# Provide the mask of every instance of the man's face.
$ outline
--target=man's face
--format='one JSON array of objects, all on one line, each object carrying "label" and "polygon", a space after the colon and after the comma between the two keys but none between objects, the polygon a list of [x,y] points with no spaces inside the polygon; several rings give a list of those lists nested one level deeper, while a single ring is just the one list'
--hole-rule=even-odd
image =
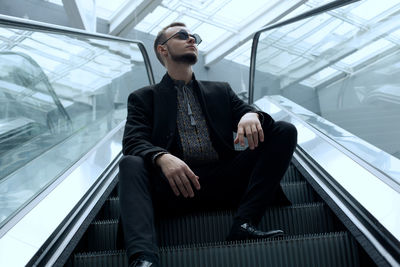
[{"label": "man's face", "polygon": [[[197,46],[195,42],[194,38],[189,36],[189,38],[185,40],[181,40],[178,35],[168,40],[164,46],[168,47],[167,48],[170,59],[176,62],[182,63],[186,63],[192,65],[193,65],[197,62],[198,52]],[[167,29],[165,33],[166,40],[178,32],[183,30],[190,34],[190,31],[185,27],[180,26],[176,26]]]}]

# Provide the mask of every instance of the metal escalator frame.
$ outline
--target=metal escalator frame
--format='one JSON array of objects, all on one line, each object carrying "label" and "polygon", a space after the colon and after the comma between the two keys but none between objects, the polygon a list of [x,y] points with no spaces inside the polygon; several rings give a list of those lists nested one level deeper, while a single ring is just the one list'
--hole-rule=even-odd
[{"label": "metal escalator frame", "polygon": [[[389,232],[377,221],[347,192],[317,163],[304,151],[301,148],[297,148],[293,156],[295,165],[318,194],[342,222],[378,266],[396,266],[400,260],[391,255],[399,255],[400,251],[396,245],[396,241],[391,237]],[[383,235],[388,236],[388,238],[383,237]]]},{"label": "metal escalator frame", "polygon": [[[80,230],[90,216],[94,216],[92,211],[104,200],[110,189],[116,184],[118,162],[121,156],[122,147],[119,141],[122,137],[125,121],[124,120],[110,132],[62,175],[45,188],[26,206],[0,229],[0,265],[10,266],[7,260],[11,259],[19,265],[35,266],[40,265],[48,265],[56,261],[58,256],[62,254],[62,249],[75,233]],[[150,86],[155,83],[154,77],[149,57],[144,44],[140,41],[120,38],[103,34],[95,34],[60,26],[0,15],[0,25],[27,30],[32,30],[91,38],[119,41],[137,44],[142,54]],[[48,213],[46,208],[51,207],[56,214],[53,203],[56,198],[55,203],[61,203],[59,209],[63,209],[63,219],[46,217],[51,221],[50,227],[41,228],[45,233],[41,233],[40,238],[36,236],[28,240],[24,240],[25,232],[37,227]],[[61,190],[66,189],[72,190],[77,183],[82,185],[84,192],[71,192],[75,195],[68,205],[64,203],[66,195]],[[110,150],[110,159],[104,160],[92,170],[90,166],[98,160],[97,155],[104,150]],[[89,170],[90,177],[82,177]]]},{"label": "metal escalator frame", "polygon": [[62,266],[67,262],[68,258],[75,248],[76,245],[86,231],[106,200],[108,196],[118,183],[118,165],[123,153],[119,153],[118,155],[106,169],[101,176],[97,179],[95,183],[72,211],[47,240],[41,248],[27,264],[27,266]]},{"label": "metal escalator frame", "polygon": [[[380,266],[397,266],[400,262],[400,248],[398,240],[389,232],[353,197],[331,176],[317,163],[298,145],[294,155],[294,161],[303,174],[314,188],[324,199],[327,203],[355,236],[360,243],[371,255],[374,261]],[[360,1],[361,0],[337,0],[304,13],[282,22],[271,25],[267,25],[255,33],[253,38],[250,63],[249,80],[249,93],[248,104],[254,104],[254,86],[257,49],[260,36],[264,32],[296,22],[352,3]],[[355,155],[351,153],[346,153],[344,148],[337,144],[329,138],[325,138],[325,141],[336,147],[341,152],[351,158],[370,172],[380,176],[384,174]],[[313,127],[305,124],[311,131],[316,131]],[[360,161],[364,162],[362,165]]]},{"label": "metal escalator frame", "polygon": [[[65,240],[71,240],[87,223],[87,218],[92,218],[93,212],[99,209],[98,205],[105,201],[105,197],[117,182],[116,175],[118,171],[118,162],[121,156],[122,145],[120,141],[122,137],[125,123],[125,119],[102,139],[102,140],[77,162],[67,170],[64,174],[54,181],[3,227],[6,231],[0,239],[0,266],[10,266],[10,260],[13,266],[46,266],[48,261],[52,260],[63,252],[61,248],[67,245]],[[108,159],[98,158],[105,153],[111,154]],[[32,236],[28,234],[32,229],[37,230]]]},{"label": "metal escalator frame", "polygon": [[[358,241],[375,262],[379,266],[398,266],[400,263],[400,243],[392,233],[387,229],[352,195],[338,182],[334,176],[325,169],[327,165],[323,166],[318,162],[327,162],[326,158],[321,160],[316,158],[311,153],[309,147],[303,147],[300,142],[296,148],[294,155],[294,163],[295,165],[314,189],[323,199]],[[275,113],[280,115],[279,119],[285,120],[294,124],[298,128],[299,134],[305,130],[312,132],[319,140],[313,142],[311,146],[316,146],[329,147],[331,151],[324,151],[332,156],[332,151],[343,158],[353,162],[353,166],[358,166],[360,170],[362,169],[364,174],[369,173],[370,176],[376,176],[376,172],[359,163],[359,159],[351,153],[349,153],[341,146],[293,113],[270,98],[265,98],[256,102],[256,107],[269,113],[258,105],[261,101],[271,103],[275,108],[281,109]],[[395,189],[391,188],[399,197],[400,195]],[[338,162],[338,157],[334,159]],[[298,126],[305,128],[303,129],[299,128]]]}]

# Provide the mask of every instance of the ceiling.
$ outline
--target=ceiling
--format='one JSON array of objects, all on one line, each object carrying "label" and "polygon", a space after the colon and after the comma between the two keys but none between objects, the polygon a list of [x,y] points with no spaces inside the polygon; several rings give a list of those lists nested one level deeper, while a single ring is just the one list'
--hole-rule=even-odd
[{"label": "ceiling", "polygon": [[[110,35],[124,36],[133,29],[155,35],[166,25],[175,21],[184,22],[192,32],[198,33],[204,41],[198,47],[204,57],[205,66],[209,66],[223,59],[231,60],[249,67],[252,37],[254,33],[263,26],[287,19],[333,1],[334,0],[267,0],[139,0],[94,0],[90,1],[76,0],[47,0],[63,6],[69,15],[84,21],[88,15],[96,16],[109,22]],[[383,21],[400,10],[400,0],[385,0],[384,4],[378,0],[363,0],[341,8],[325,13],[317,18],[312,18],[281,28],[284,32],[277,30],[271,31],[270,38],[263,41],[268,44],[270,39],[275,45],[268,47],[270,51],[274,52],[275,66],[270,67],[270,72],[279,74],[279,69],[286,70],[285,63],[294,61],[293,57],[297,57],[299,61],[310,61],[314,56],[323,55],[323,51],[333,44],[327,35],[333,35],[340,37],[367,31],[373,34],[374,27],[378,22]],[[375,42],[367,42],[333,66],[324,69],[315,77],[308,75],[307,86],[316,86],[315,80],[320,81],[322,76],[326,77],[340,73],[344,73],[374,53],[378,53],[382,50],[392,49],[399,44],[400,32],[393,32],[388,38],[381,38]],[[282,45],[281,40],[291,39],[292,46]],[[274,63],[274,58],[268,58],[268,63]],[[82,22],[82,28],[89,28]],[[273,38],[277,38],[280,42],[276,43]]]},{"label": "ceiling", "polygon": [[[111,1],[105,0],[82,1],[76,0],[47,0],[63,6],[68,10],[68,14],[76,21],[77,17],[83,19],[94,10],[97,17],[107,20],[110,26],[110,34],[119,36],[123,36],[132,29],[148,33],[155,36],[161,28],[170,23],[176,21],[184,22],[192,32],[198,33],[204,40],[198,49],[203,53],[206,67],[224,58],[242,64],[249,65],[251,39],[255,31],[268,24],[283,20],[294,15],[333,1],[331,0],[293,0],[289,1],[273,0],[250,0],[246,3],[242,0],[115,0]],[[82,23],[82,28],[89,29]]]}]

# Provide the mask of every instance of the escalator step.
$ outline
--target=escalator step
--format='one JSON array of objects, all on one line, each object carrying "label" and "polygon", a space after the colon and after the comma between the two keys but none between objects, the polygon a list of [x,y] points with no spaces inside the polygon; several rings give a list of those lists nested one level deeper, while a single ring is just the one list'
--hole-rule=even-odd
[{"label": "escalator step", "polygon": [[248,243],[240,243],[227,245],[221,244],[213,246],[206,246],[202,245],[191,247],[186,247],[166,248],[161,250],[161,266],[190,266],[194,267],[207,266],[211,267],[216,266],[220,267],[227,266],[295,266],[359,266],[358,260],[357,249],[354,241],[345,233],[335,233],[303,237],[297,237],[290,239],[252,242]]},{"label": "escalator step", "polygon": [[128,261],[126,256],[125,251],[105,251],[107,252],[84,253],[74,254],[72,262],[69,266],[80,267],[128,267]]},{"label": "escalator step", "polygon": [[282,183],[281,185],[284,192],[287,197],[292,203],[293,204],[301,204],[308,203],[317,202],[320,200],[319,199],[316,195],[311,187],[306,181],[301,181],[303,182]]},{"label": "escalator step", "polygon": [[109,220],[118,219],[120,214],[119,199],[119,198],[117,195],[115,198],[115,196],[107,199],[97,215],[96,216],[96,220]]},{"label": "escalator step", "polygon": [[[346,232],[334,233],[302,236],[280,239],[249,242],[228,243],[224,242],[211,244],[203,244],[192,246],[183,246],[163,248],[160,249],[160,256],[161,266],[168,267],[205,267],[232,267],[236,266],[240,267],[255,266],[259,267],[266,266],[322,266],[326,267],[333,266],[350,267],[359,266],[357,248],[354,239]],[[73,260],[73,266],[77,267],[82,266],[90,267],[105,266],[112,267],[127,266],[126,256],[124,251],[111,251],[91,253],[75,254]]]},{"label": "escalator step", "polygon": [[283,183],[290,183],[304,181],[304,177],[302,175],[294,165],[290,165],[281,181]]},{"label": "escalator step", "polygon": [[[286,195],[293,204],[297,204],[310,203],[314,202],[318,200],[313,191],[311,187],[304,181],[300,182],[283,183],[282,188]],[[119,216],[119,197],[113,196],[107,200],[102,208],[96,217],[97,220],[108,220],[117,219]]]},{"label": "escalator step", "polygon": [[117,183],[116,185],[112,191],[111,192],[109,196],[109,198],[114,198],[119,196],[118,185]]},{"label": "escalator step", "polygon": [[[233,218],[233,212],[226,212],[197,214],[163,220],[158,227],[159,238],[161,246],[181,245],[193,243],[202,243],[219,242],[225,240],[231,226]],[[320,204],[303,205],[280,208],[274,208],[268,209],[258,227],[263,230],[281,229],[288,235],[296,235],[310,233],[318,233],[334,231],[333,221],[331,215],[324,205]]]},{"label": "escalator step", "polygon": [[[231,225],[233,217],[233,212],[229,211],[219,211],[221,212],[198,213],[172,218],[164,218],[157,226],[159,244],[163,246],[180,245],[202,243],[219,242],[225,240]],[[288,235],[296,235],[310,233],[315,233],[332,232],[336,230],[333,221],[331,212],[323,203],[313,203],[280,208],[271,208],[267,210],[265,215],[259,225],[260,229],[268,230],[273,229],[282,229]],[[81,251],[110,250],[116,249],[117,220],[94,221],[89,228],[83,240],[85,250],[79,250]]]}]

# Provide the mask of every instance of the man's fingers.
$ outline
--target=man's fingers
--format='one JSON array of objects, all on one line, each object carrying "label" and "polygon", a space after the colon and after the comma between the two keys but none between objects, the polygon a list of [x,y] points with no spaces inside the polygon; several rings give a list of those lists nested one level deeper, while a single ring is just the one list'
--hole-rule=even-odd
[{"label": "man's fingers", "polygon": [[238,127],[237,136],[237,138],[241,146],[244,146],[245,145],[244,138],[244,131],[243,127]]},{"label": "man's fingers", "polygon": [[256,127],[257,126],[253,124],[251,127],[253,140],[255,148],[256,147],[258,147],[258,131]]},{"label": "man's fingers", "polygon": [[178,175],[177,174],[174,178],[175,183],[180,192],[185,198],[189,196],[189,193],[186,188],[186,184],[184,183],[184,179],[182,178]]},{"label": "man's fingers", "polygon": [[176,196],[179,196],[180,194],[178,189],[176,185],[175,184],[175,183],[174,179],[170,178],[167,177],[167,179],[169,183],[172,190]]},{"label": "man's fingers", "polygon": [[184,172],[180,177],[183,185],[184,185],[185,189],[188,194],[187,196],[192,197],[194,197],[194,193],[192,187],[192,186],[188,178],[185,174]]},{"label": "man's fingers", "polygon": [[264,135],[263,130],[260,124],[257,124],[257,128],[260,142],[263,142],[264,140]]},{"label": "man's fingers", "polygon": [[248,144],[250,149],[254,149],[254,142],[252,133],[251,128],[249,125],[247,128],[246,126],[246,135],[248,142]]},{"label": "man's fingers", "polygon": [[191,170],[188,166],[185,170],[186,175],[190,180],[196,189],[199,190],[200,188],[200,184],[198,180],[198,176],[195,175],[192,170]]}]

